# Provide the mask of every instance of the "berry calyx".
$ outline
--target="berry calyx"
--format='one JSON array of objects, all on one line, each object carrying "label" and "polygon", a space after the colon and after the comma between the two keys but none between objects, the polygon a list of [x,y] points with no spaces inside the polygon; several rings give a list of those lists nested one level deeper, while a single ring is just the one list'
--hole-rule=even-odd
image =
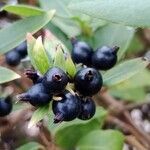
[{"label": "berry calyx", "polygon": [[102,77],[101,75],[96,69],[92,68],[84,68],[80,70],[76,73],[74,80],[75,84],[75,88],[81,95],[86,96],[91,96],[95,94],[100,91],[101,88],[103,83]]},{"label": "berry calyx", "polygon": [[94,101],[90,98],[84,98],[86,99],[82,99],[81,102],[81,108],[80,113],[78,117],[79,119],[83,120],[87,120],[91,119],[94,115],[96,110],[96,107]]},{"label": "berry calyx", "polygon": [[44,85],[41,83],[39,83],[34,85],[25,93],[23,93],[17,96],[18,99],[22,101],[29,102],[31,105],[36,106],[40,106],[45,105],[49,103],[51,101],[52,97],[48,92]]},{"label": "berry calyx", "polygon": [[92,63],[93,67],[97,68],[95,69],[103,70],[107,70],[111,68],[116,64],[117,60],[117,52],[119,48],[119,47],[116,46],[112,48],[107,46],[102,46],[104,47],[99,48],[93,53],[92,58]]},{"label": "berry calyx", "polygon": [[68,77],[66,73],[61,69],[57,67],[52,67],[54,68],[49,69],[44,76],[42,82],[44,85],[45,86],[48,88],[51,94],[58,94],[65,90],[65,88],[68,82]]},{"label": "berry calyx", "polygon": [[70,121],[76,118],[78,115],[80,111],[80,100],[77,95],[74,95],[69,92],[64,92],[66,93],[61,94],[62,100],[58,101],[53,101],[52,106],[53,113],[55,114],[54,121],[54,123],[59,123],[63,121]]},{"label": "berry calyx", "polygon": [[6,59],[6,63],[11,66],[16,66],[20,63],[21,59],[20,55],[15,51],[13,50],[9,51],[11,52],[6,53],[5,57]]},{"label": "berry calyx", "polygon": [[89,65],[91,64],[91,58],[93,51],[93,50],[86,42],[82,41],[77,41],[76,39],[72,39],[72,44],[73,46],[71,54],[73,61],[78,64],[79,63],[81,63],[88,66]]},{"label": "berry calyx", "polygon": [[12,104],[11,99],[9,96],[6,98],[0,98],[0,117],[3,117],[7,115],[11,112],[12,108]]}]

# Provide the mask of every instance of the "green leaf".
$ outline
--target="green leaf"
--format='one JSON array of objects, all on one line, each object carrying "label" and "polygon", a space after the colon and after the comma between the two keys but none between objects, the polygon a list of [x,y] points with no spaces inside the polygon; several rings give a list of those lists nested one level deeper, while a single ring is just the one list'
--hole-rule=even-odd
[{"label": "green leaf", "polygon": [[25,40],[26,34],[29,32],[34,33],[36,32],[48,23],[52,18],[55,12],[56,11],[52,10],[45,13],[41,14],[43,15],[29,17],[21,20],[17,21],[11,25],[10,25],[7,27],[0,30],[0,54],[6,53],[6,52],[15,47]]},{"label": "green leaf", "polygon": [[41,7],[46,10],[53,9],[57,10],[56,11],[56,14],[54,18],[52,19],[52,23],[59,28],[69,37],[73,37],[78,35],[82,32],[80,30],[73,20],[70,19],[72,15],[72,13],[68,10],[67,5],[68,4],[70,0],[60,0],[62,1],[58,0],[53,1],[51,0],[52,1],[46,0],[39,0]]},{"label": "green leaf", "polygon": [[134,29],[130,27],[126,27],[121,25],[113,24],[109,24],[105,26],[101,28],[100,28],[95,32],[94,37],[94,46],[95,48],[100,47],[104,46],[102,45],[115,46],[119,46],[120,48],[118,52],[118,60],[120,60],[125,53],[134,35],[135,31]]},{"label": "green leaf", "polygon": [[[28,53],[30,57],[32,64],[35,68],[35,69],[41,71],[39,72],[43,74],[50,68],[51,64],[49,62],[49,60],[47,56],[46,52],[42,43],[42,39],[40,36],[35,42],[34,46],[31,46],[31,49],[28,49]],[[27,38],[27,42],[30,43],[31,43],[30,38]]]},{"label": "green leaf", "polygon": [[42,15],[45,11],[36,7],[34,7],[27,5],[6,5],[0,10],[4,10],[7,11],[11,13],[15,13],[14,14],[26,17],[33,16]]},{"label": "green leaf", "polygon": [[148,5],[149,7],[150,5],[150,1],[148,0],[138,0],[138,4],[137,1],[137,0],[97,0],[86,0],[78,1],[74,0],[70,3],[69,8],[71,9],[79,12],[84,13],[91,16],[95,18],[103,19],[108,21],[117,23],[129,26],[140,27],[150,27],[150,17],[149,19],[150,13]]},{"label": "green leaf", "polygon": [[106,112],[105,110],[101,108],[97,108],[97,109],[96,113],[94,117],[88,121],[82,121],[78,119],[75,120],[70,122],[62,123],[55,129],[55,136],[56,144],[58,144],[62,149],[67,150],[74,149],[74,148],[79,140],[84,136],[90,132],[94,130],[100,129],[102,126],[107,113]]},{"label": "green leaf", "polygon": [[118,131],[113,130],[99,131],[101,130],[96,130],[89,133],[89,134],[84,136],[79,142],[76,149],[81,150],[122,150],[123,148],[124,141],[124,137],[122,133]]},{"label": "green leaf", "polygon": [[77,70],[76,71],[76,67],[72,60],[71,56],[69,55],[68,54],[65,62],[65,67],[66,71],[71,78],[74,78],[75,75]]},{"label": "green leaf", "polygon": [[34,142],[30,142],[28,143],[27,143],[23,145],[22,145],[18,148],[15,150],[37,150],[43,146],[38,143]]},{"label": "green leaf", "polygon": [[65,71],[66,71],[65,66],[65,55],[63,51],[63,47],[62,49],[61,45],[57,45],[56,48],[56,50],[54,58],[54,62],[53,66],[58,67]]},{"label": "green leaf", "polygon": [[45,105],[45,106],[40,107],[34,112],[30,121],[28,125],[28,128],[31,128],[33,126],[45,117],[49,112],[49,105]]},{"label": "green leaf", "polygon": [[13,71],[11,70],[0,66],[0,84],[2,84],[16,79],[20,78],[20,75],[19,75]]},{"label": "green leaf", "polygon": [[130,78],[144,69],[149,63],[149,62],[141,58],[138,58],[134,59],[128,60],[122,63],[121,63],[115,67],[105,73],[103,77],[104,81],[104,84],[108,86],[113,86],[118,84]]}]

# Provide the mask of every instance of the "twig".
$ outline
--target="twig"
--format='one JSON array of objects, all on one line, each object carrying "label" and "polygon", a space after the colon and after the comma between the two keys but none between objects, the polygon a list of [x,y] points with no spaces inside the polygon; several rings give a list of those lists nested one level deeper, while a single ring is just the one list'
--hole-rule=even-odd
[{"label": "twig", "polygon": [[149,150],[147,149],[142,145],[138,142],[134,136],[126,136],[125,138],[125,142],[130,145],[134,147],[138,150]]}]

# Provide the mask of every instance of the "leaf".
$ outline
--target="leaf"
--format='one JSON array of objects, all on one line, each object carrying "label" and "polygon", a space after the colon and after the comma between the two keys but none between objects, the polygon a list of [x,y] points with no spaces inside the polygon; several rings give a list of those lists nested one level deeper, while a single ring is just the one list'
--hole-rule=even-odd
[{"label": "leaf", "polygon": [[40,121],[41,120],[48,114],[49,110],[49,105],[45,105],[45,106],[40,107],[34,112],[30,121],[28,125],[28,128],[30,128]]},{"label": "leaf", "polygon": [[101,108],[97,108],[97,110],[95,116],[91,119],[87,121],[82,121],[78,119],[75,120],[70,122],[63,123],[55,129],[55,136],[56,144],[58,144],[62,149],[67,150],[74,149],[74,148],[79,140],[84,136],[90,132],[94,130],[100,129],[102,126],[107,113],[106,112],[105,110]]},{"label": "leaf", "polygon": [[144,69],[149,63],[148,61],[144,60],[141,58],[138,58],[134,59],[128,60],[122,63],[121,63],[115,67],[105,73],[103,77],[104,80],[104,84],[108,86],[113,86],[118,84],[130,78]]},{"label": "leaf", "polygon": [[112,46],[119,46],[120,48],[118,52],[118,60],[120,60],[125,53],[134,35],[135,31],[134,29],[130,27],[126,27],[121,25],[113,24],[110,24],[106,25],[104,27],[100,28],[95,32],[94,37],[94,44],[95,48],[101,47],[105,45]]},{"label": "leaf", "polygon": [[55,12],[56,11],[52,10],[45,13],[42,15],[29,17],[21,20],[17,21],[11,25],[7,27],[0,30],[0,54],[1,54],[5,53],[11,49],[15,48],[18,45],[25,40],[25,39],[27,32],[35,33],[36,32],[48,23],[52,18]]},{"label": "leaf", "polygon": [[122,150],[123,148],[124,141],[124,137],[122,133],[118,131],[113,130],[99,131],[101,130],[97,130],[90,132],[90,133],[82,138],[79,142],[76,149],[81,150]]},{"label": "leaf", "polygon": [[0,10],[4,10],[7,11],[11,13],[15,13],[14,14],[26,17],[33,16],[42,15],[45,11],[39,8],[27,5],[6,5]]},{"label": "leaf", "polygon": [[11,70],[0,66],[0,84],[2,84],[16,79],[20,78],[20,75],[19,75],[13,71]]},{"label": "leaf", "polygon": [[65,54],[62,49],[61,45],[57,45],[54,59],[54,62],[53,66],[58,67],[65,71],[66,71],[65,66]]},{"label": "leaf", "polygon": [[69,8],[71,9],[79,12],[84,13],[91,16],[95,18],[103,19],[108,21],[117,23],[129,26],[140,27],[150,27],[150,17],[149,19],[150,13],[148,5],[149,7],[150,5],[150,1],[148,0],[138,0],[138,4],[137,1],[137,0],[97,0],[86,0],[78,1],[74,0],[70,3]]},{"label": "leaf", "polygon": [[65,62],[65,67],[66,71],[71,78],[74,78],[75,75],[77,70],[76,71],[76,67],[72,60],[70,55],[68,55]]},{"label": "leaf", "polygon": [[[43,74],[50,68],[51,64],[50,65],[49,60],[45,51],[44,47],[42,43],[42,39],[40,36],[35,42],[34,46],[32,47],[30,48],[32,49],[28,49],[28,53],[30,57],[32,64],[35,68],[37,70],[38,70]],[[30,39],[27,39],[28,43]]]},{"label": "leaf", "polygon": [[23,145],[22,145],[18,148],[15,150],[36,150],[42,147],[39,143],[34,142],[31,142],[27,143]]},{"label": "leaf", "polygon": [[56,14],[54,18],[52,19],[52,23],[60,29],[69,37],[73,37],[78,35],[82,32],[80,30],[73,20],[70,19],[72,15],[72,13],[68,10],[67,5],[68,4],[70,0],[57,0],[53,1],[45,0],[39,0],[39,2],[41,6],[44,10],[54,9],[56,10]]}]

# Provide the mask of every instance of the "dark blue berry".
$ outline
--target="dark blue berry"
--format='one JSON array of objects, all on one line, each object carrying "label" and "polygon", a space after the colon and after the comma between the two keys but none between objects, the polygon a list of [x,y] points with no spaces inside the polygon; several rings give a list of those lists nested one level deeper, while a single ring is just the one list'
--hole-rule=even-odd
[{"label": "dark blue berry", "polygon": [[45,86],[49,89],[50,93],[55,94],[62,93],[60,92],[64,91],[66,86],[68,82],[68,77],[64,71],[59,68],[55,67],[54,67],[50,69],[49,69],[44,76],[42,82]]},{"label": "dark blue berry", "polygon": [[61,94],[62,100],[58,101],[53,101],[52,106],[53,113],[55,114],[54,123],[59,123],[63,121],[70,121],[76,118],[78,115],[80,111],[80,100],[77,95],[74,95],[68,92],[63,93],[65,94]]},{"label": "dark blue berry", "polygon": [[74,62],[78,64],[79,63],[81,63],[85,65],[91,65],[91,58],[93,51],[92,49],[86,42],[82,41],[78,41],[74,39],[72,41],[73,48],[72,49],[71,55]]},{"label": "dark blue berry", "polygon": [[77,72],[74,79],[75,88],[81,95],[86,96],[91,96],[95,94],[100,91],[101,88],[103,83],[102,77],[101,75],[96,69],[92,68],[83,68]]},{"label": "dark blue berry", "polygon": [[111,68],[116,64],[117,60],[117,52],[119,48],[120,47],[113,47],[113,48],[106,46],[102,46],[104,47],[99,48],[93,53],[92,58],[92,66],[96,68],[96,69],[103,70],[107,70]]},{"label": "dark blue berry", "polygon": [[82,120],[86,120],[90,119],[94,116],[96,109],[96,107],[94,101],[90,98],[84,98],[86,99],[82,99],[81,102],[81,108],[80,113],[78,117],[78,118]]},{"label": "dark blue berry", "polygon": [[0,117],[3,117],[7,115],[11,112],[12,108],[12,105],[11,98],[9,97],[5,98],[0,98]]},{"label": "dark blue berry", "polygon": [[40,106],[45,105],[49,103],[51,101],[52,97],[48,92],[44,85],[41,83],[40,83],[33,85],[27,92],[19,95],[18,94],[18,98],[19,100],[28,102],[34,106]]},{"label": "dark blue berry", "polygon": [[20,55],[15,51],[13,50],[9,51],[11,52],[6,53],[5,57],[6,59],[6,63],[11,66],[16,66],[20,63],[21,59]]},{"label": "dark blue berry", "polygon": [[22,58],[26,57],[27,53],[27,45],[26,41],[20,44],[20,45],[15,48],[15,52],[16,50],[19,54],[21,58]]}]

